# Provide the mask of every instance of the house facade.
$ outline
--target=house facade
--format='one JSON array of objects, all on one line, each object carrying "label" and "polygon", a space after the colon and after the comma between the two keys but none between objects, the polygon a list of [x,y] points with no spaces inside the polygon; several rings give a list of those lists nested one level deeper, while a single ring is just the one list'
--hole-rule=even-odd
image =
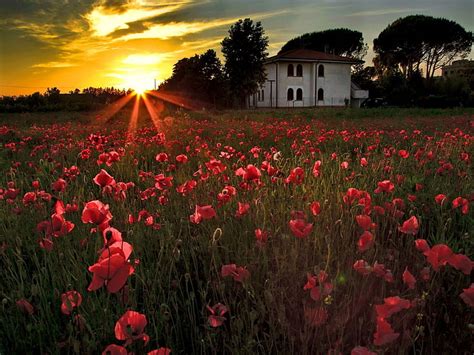
[{"label": "house facade", "polygon": [[257,92],[249,98],[249,107],[283,107],[348,106],[358,107],[363,100],[368,97],[368,92],[359,88],[351,83],[351,66],[360,62],[354,59],[306,49],[296,49],[268,58],[265,64],[267,79]]}]

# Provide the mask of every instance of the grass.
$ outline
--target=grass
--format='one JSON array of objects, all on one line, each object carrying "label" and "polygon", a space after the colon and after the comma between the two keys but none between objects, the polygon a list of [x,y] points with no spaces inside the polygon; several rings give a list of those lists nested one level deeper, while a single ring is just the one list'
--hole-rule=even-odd
[{"label": "grass", "polygon": [[[239,111],[199,113],[167,113],[175,118],[161,121],[162,140],[144,113],[138,119],[138,131],[127,134],[129,111],[125,110],[103,127],[96,123],[96,114],[59,114],[10,115],[0,117],[0,125],[7,125],[0,136],[0,189],[0,254],[2,311],[0,317],[0,353],[100,353],[110,344],[125,345],[114,334],[115,323],[129,309],[145,314],[148,323],[143,331],[151,337],[148,344],[135,340],[126,349],[140,354],[161,347],[171,348],[173,354],[274,353],[288,354],[347,353],[359,345],[378,353],[467,353],[472,351],[469,306],[459,296],[470,284],[470,277],[449,264],[436,271],[414,244],[414,239],[425,238],[430,245],[446,244],[456,253],[473,257],[473,214],[451,206],[454,199],[462,196],[472,208],[473,109],[434,110],[382,109],[309,110]],[[109,204],[113,217],[109,224],[122,232],[123,239],[134,247],[130,259],[136,269],[119,292],[111,294],[103,287],[96,291],[86,291],[93,275],[87,269],[97,261],[99,251],[104,245],[102,234],[80,220],[85,203],[94,199]],[[50,220],[56,199],[79,206],[63,216],[75,225],[73,230],[61,237],[50,237],[54,247],[48,252],[37,242],[46,235],[37,230],[38,222]],[[375,306],[391,295],[410,300],[411,306],[387,319],[399,337],[378,346],[374,341],[377,325]],[[124,199],[104,192],[92,180],[103,168],[119,182],[133,182]],[[333,291],[316,301],[304,288],[308,274],[315,275],[325,270]],[[375,244],[363,253],[356,245],[363,232],[355,220],[360,214],[371,214]],[[372,273],[364,277],[352,267],[361,258],[371,266],[382,262],[395,278],[390,283]],[[81,292],[83,303],[69,315],[61,314],[61,295],[70,290]],[[221,275],[221,266],[229,264],[245,267],[251,275],[243,283]],[[220,303],[229,309],[221,326],[210,327],[208,307]],[[212,205],[217,216],[197,224],[189,222],[196,206]],[[234,172],[252,163],[263,173],[257,182],[246,182]],[[349,187],[367,192],[371,202],[347,204],[343,201]],[[305,238],[296,238],[288,223],[299,218],[314,226]],[[399,227],[412,215],[421,223],[415,236],[399,232]],[[120,151],[120,160],[107,165],[96,162],[100,153]],[[305,170],[302,184],[284,181],[297,166]],[[155,188],[157,174],[172,177],[173,186],[162,190]],[[220,203],[218,196],[228,184],[237,190],[228,203]],[[393,192],[375,193],[378,183],[386,179],[395,184]],[[214,174],[206,165],[213,158],[219,159],[227,170]],[[414,289],[408,288],[402,277],[406,267],[417,279]],[[34,307],[33,315],[23,313],[15,303],[24,298]],[[196,188],[183,195],[176,187],[193,179],[197,182]],[[255,229],[266,231],[270,236],[263,246],[256,242]],[[237,202],[250,204],[248,214],[236,218]],[[59,193],[51,188],[58,178],[66,179],[67,187]],[[50,202],[31,186],[34,179],[52,198]],[[262,161],[268,161],[278,172],[272,176],[262,169]],[[311,170],[316,160],[322,160],[321,176],[315,177]],[[319,200],[322,213],[313,216],[308,205]],[[10,181],[19,194],[14,198],[4,193]],[[32,203],[21,201],[27,192],[34,192],[38,199]],[[441,193],[447,196],[447,203],[438,206],[433,197]],[[154,156],[165,151],[171,160],[159,163]],[[426,267],[430,268],[430,279],[424,282],[419,273]],[[180,165],[174,157],[184,153],[189,161]],[[80,168],[76,177],[66,173],[73,166]],[[140,222],[129,223],[129,214],[135,218],[145,216]],[[398,153],[403,149],[410,154],[405,160]],[[143,223],[146,216],[153,216],[153,223]],[[385,214],[379,214],[373,206],[383,207]],[[367,158],[368,166],[361,166],[361,158]],[[86,150],[90,157],[81,158]]]}]

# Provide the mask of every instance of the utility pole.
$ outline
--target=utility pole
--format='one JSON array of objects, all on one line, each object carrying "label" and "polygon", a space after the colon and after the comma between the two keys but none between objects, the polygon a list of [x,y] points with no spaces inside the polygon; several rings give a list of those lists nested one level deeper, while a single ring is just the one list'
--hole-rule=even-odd
[{"label": "utility pole", "polygon": [[154,90],[156,90],[156,77],[154,80]]}]

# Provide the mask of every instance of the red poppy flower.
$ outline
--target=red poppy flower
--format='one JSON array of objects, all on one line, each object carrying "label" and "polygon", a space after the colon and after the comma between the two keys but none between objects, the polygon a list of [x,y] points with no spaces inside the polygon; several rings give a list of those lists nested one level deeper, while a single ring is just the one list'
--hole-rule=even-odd
[{"label": "red poppy flower", "polygon": [[464,214],[468,214],[469,210],[469,202],[467,199],[460,197],[456,197],[452,202],[452,208],[455,209],[461,207],[461,212]]},{"label": "red poppy flower", "polygon": [[109,175],[107,171],[103,169],[101,169],[101,171],[95,176],[93,180],[95,184],[96,184],[102,188],[106,186],[113,185],[116,183],[114,178],[110,175]]},{"label": "red poppy flower", "polygon": [[358,241],[358,247],[359,251],[363,252],[371,248],[374,244],[374,238],[372,233],[366,230],[361,236]]},{"label": "red poppy flower", "polygon": [[235,171],[236,176],[242,176],[243,179],[247,181],[259,180],[261,176],[261,173],[259,169],[253,165],[249,164],[244,170],[244,168],[240,168]]},{"label": "red poppy flower", "polygon": [[167,162],[168,160],[168,155],[165,153],[158,153],[155,158],[156,161],[161,162]]},{"label": "red poppy flower", "polygon": [[51,237],[48,237],[44,238],[40,238],[38,241],[40,247],[45,250],[49,252],[51,252],[53,248],[54,243],[53,242],[51,239]]},{"label": "red poppy flower", "polygon": [[26,192],[23,198],[23,204],[26,205],[31,204],[35,202],[37,198],[37,196],[35,192]]},{"label": "red poppy flower", "polygon": [[212,159],[210,161],[205,163],[206,166],[209,171],[214,175],[216,175],[225,171],[227,168],[220,160]]},{"label": "red poppy flower", "polygon": [[295,237],[300,238],[304,238],[308,236],[311,232],[313,227],[313,223],[308,223],[303,219],[295,219],[289,221],[289,227]]},{"label": "red poppy flower", "polygon": [[159,174],[154,177],[155,183],[155,188],[156,188],[161,191],[161,190],[165,190],[169,188],[174,184],[172,183],[173,177],[167,177],[163,175],[165,174]]},{"label": "red poppy flower", "polygon": [[314,163],[314,165],[312,171],[314,177],[319,177],[321,174],[321,166],[322,164],[320,160],[319,160]]},{"label": "red poppy flower", "polygon": [[116,322],[115,329],[115,335],[118,340],[125,340],[125,346],[130,344],[136,340],[143,340],[145,344],[148,343],[149,339],[148,335],[144,333],[144,329],[147,324],[147,320],[145,315],[139,313],[134,311],[128,311]]},{"label": "red poppy flower", "polygon": [[407,266],[402,276],[403,282],[407,285],[409,289],[413,289],[415,288],[416,280],[414,276],[408,271]]},{"label": "red poppy flower", "polygon": [[316,216],[320,214],[321,210],[320,203],[318,201],[314,201],[316,202],[311,203],[310,208],[313,215]]},{"label": "red poppy flower", "polygon": [[360,160],[360,164],[363,168],[364,167],[368,166],[368,162],[366,158],[361,158]]},{"label": "red poppy flower", "polygon": [[217,198],[221,205],[226,203],[230,201],[232,197],[236,195],[237,191],[236,188],[230,185],[228,185],[224,187],[224,188],[217,196]]},{"label": "red poppy flower", "polygon": [[329,296],[333,289],[333,285],[329,282],[325,282],[328,276],[326,272],[322,271],[316,276],[316,275],[307,274],[307,281],[303,288],[305,290],[310,290],[310,297],[315,301],[319,301],[323,297]]},{"label": "red poppy flower", "polygon": [[372,271],[372,267],[364,260],[358,260],[354,263],[353,267],[357,272],[363,275],[369,275]]},{"label": "red poppy flower", "polygon": [[151,351],[146,354],[149,355],[167,355],[171,354],[171,349],[167,348],[160,348]]},{"label": "red poppy flower", "polygon": [[419,224],[417,219],[414,215],[407,220],[403,222],[402,226],[398,228],[399,231],[406,234],[410,234],[414,235],[418,232],[419,228]]},{"label": "red poppy flower", "polygon": [[62,302],[61,307],[61,312],[66,315],[70,315],[71,314],[73,309],[81,305],[82,301],[82,297],[80,293],[76,291],[72,290],[74,291],[66,291],[68,292],[62,294],[61,299]]},{"label": "red poppy flower", "polygon": [[188,161],[188,157],[186,155],[182,154],[181,154],[177,156],[176,155],[176,160],[178,163],[182,163],[182,164],[187,162]]},{"label": "red poppy flower", "polygon": [[268,232],[264,231],[260,229],[255,229],[255,231],[254,231],[258,246],[264,246],[266,243],[268,239]]},{"label": "red poppy flower", "polygon": [[109,210],[109,205],[105,204],[98,200],[87,202],[83,210],[82,215],[82,223],[90,223],[98,225],[102,230],[108,227],[108,222],[112,219],[112,215]]},{"label": "red poppy flower", "polygon": [[375,224],[373,224],[370,216],[366,215],[357,215],[356,217],[356,221],[360,228],[361,228],[366,231],[375,227]]},{"label": "red poppy flower", "polygon": [[110,344],[102,353],[102,355],[127,355],[128,353],[126,348],[115,344]]},{"label": "red poppy flower", "polygon": [[378,317],[386,318],[390,318],[393,314],[397,313],[403,309],[409,309],[411,305],[410,301],[397,296],[392,297],[384,298],[384,304],[374,306]]},{"label": "red poppy flower", "polygon": [[51,235],[58,237],[63,236],[67,234],[73,230],[75,226],[72,222],[66,220],[62,214],[56,214],[56,213],[51,216]]},{"label": "red poppy flower", "polygon": [[469,288],[463,289],[463,291],[460,295],[461,299],[468,305],[471,307],[474,307],[474,283],[472,283]]},{"label": "red poppy flower", "polygon": [[416,240],[415,241],[415,246],[418,251],[425,252],[430,250],[430,248],[426,240],[424,239],[418,239]]},{"label": "red poppy flower", "polygon": [[25,299],[20,299],[16,301],[16,304],[19,310],[26,314],[31,315],[35,314],[34,313],[34,308],[31,304],[30,302],[29,302]]},{"label": "red poppy flower", "polygon": [[369,350],[366,347],[358,346],[351,350],[351,355],[376,355],[378,354]]},{"label": "red poppy flower", "polygon": [[180,185],[176,188],[176,191],[181,194],[185,195],[190,192],[197,186],[197,182],[194,180],[188,180],[190,181],[186,181],[184,184]]},{"label": "red poppy flower", "polygon": [[443,266],[447,264],[449,259],[452,257],[453,253],[451,249],[447,245],[443,244],[437,244],[430,249],[424,252],[424,254],[427,258],[427,260],[431,265],[435,271],[439,271],[440,266]]},{"label": "red poppy flower", "polygon": [[401,158],[406,159],[409,157],[409,152],[405,150],[399,150],[398,154]]},{"label": "red poppy flower", "polygon": [[114,228],[110,227],[108,227],[102,231],[103,241],[104,239],[104,245],[111,245],[117,242],[121,242],[122,240],[122,235],[120,231]]},{"label": "red poppy flower", "polygon": [[247,214],[250,208],[250,204],[246,203],[244,203],[238,202],[238,208],[235,215],[238,218],[242,217],[243,215]]},{"label": "red poppy flower", "polygon": [[393,183],[389,180],[385,180],[377,183],[378,186],[377,189],[373,192],[378,193],[384,192],[389,193],[393,192],[394,188],[395,188]]},{"label": "red poppy flower", "polygon": [[192,223],[199,224],[202,220],[206,220],[214,218],[216,216],[216,212],[215,211],[211,205],[202,206],[196,205],[195,208],[195,213],[191,215],[190,216],[190,220]]},{"label": "red poppy flower", "polygon": [[392,328],[390,324],[383,318],[381,317],[377,317],[377,324],[376,333],[374,333],[374,345],[380,346],[394,341],[395,340],[399,337],[399,333],[395,333]]},{"label": "red poppy flower", "polygon": [[293,183],[297,185],[303,183],[304,179],[304,171],[301,167],[297,167],[293,169],[292,169],[289,176],[285,179],[285,183],[290,184],[288,183]]},{"label": "red poppy flower", "polygon": [[434,199],[435,199],[435,202],[439,205],[443,205],[446,201],[447,203],[447,199],[446,195],[442,194],[437,194],[439,195],[436,195]]},{"label": "red poppy flower", "polygon": [[474,262],[472,262],[470,258],[465,255],[461,254],[454,254],[450,257],[449,257],[447,261],[449,265],[464,273],[466,275],[470,275],[473,268]]},{"label": "red poppy flower", "polygon": [[128,243],[121,241],[113,244],[103,250],[96,264],[89,267],[88,270],[93,273],[93,278],[88,288],[88,291],[95,291],[105,284],[109,293],[117,293],[125,284],[129,275],[133,274],[134,270],[129,261],[129,257],[132,252],[132,246]]},{"label": "red poppy flower", "polygon": [[235,281],[239,282],[243,282],[248,278],[250,277],[250,274],[248,270],[244,267],[237,266],[236,264],[226,264],[228,265],[223,265],[221,268],[221,276],[224,277],[228,277],[228,276],[232,277]]},{"label": "red poppy flower", "polygon": [[206,306],[206,307],[211,314],[211,315],[208,316],[208,322],[211,327],[217,327],[221,326],[226,319],[224,316],[228,311],[228,308],[224,305],[220,303],[216,303],[212,308],[208,306]]},{"label": "red poppy flower", "polygon": [[63,192],[67,186],[67,182],[64,179],[60,178],[59,179],[55,181],[52,185],[52,189],[57,192]]}]

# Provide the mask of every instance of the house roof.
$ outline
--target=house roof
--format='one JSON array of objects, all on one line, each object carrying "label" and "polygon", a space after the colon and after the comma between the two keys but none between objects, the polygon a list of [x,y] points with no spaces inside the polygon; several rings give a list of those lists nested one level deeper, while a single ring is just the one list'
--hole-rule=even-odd
[{"label": "house roof", "polygon": [[279,54],[269,58],[266,61],[267,64],[279,61],[295,61],[318,62],[338,62],[343,63],[354,64],[363,63],[363,61],[356,59],[332,54],[308,49],[294,49]]}]

